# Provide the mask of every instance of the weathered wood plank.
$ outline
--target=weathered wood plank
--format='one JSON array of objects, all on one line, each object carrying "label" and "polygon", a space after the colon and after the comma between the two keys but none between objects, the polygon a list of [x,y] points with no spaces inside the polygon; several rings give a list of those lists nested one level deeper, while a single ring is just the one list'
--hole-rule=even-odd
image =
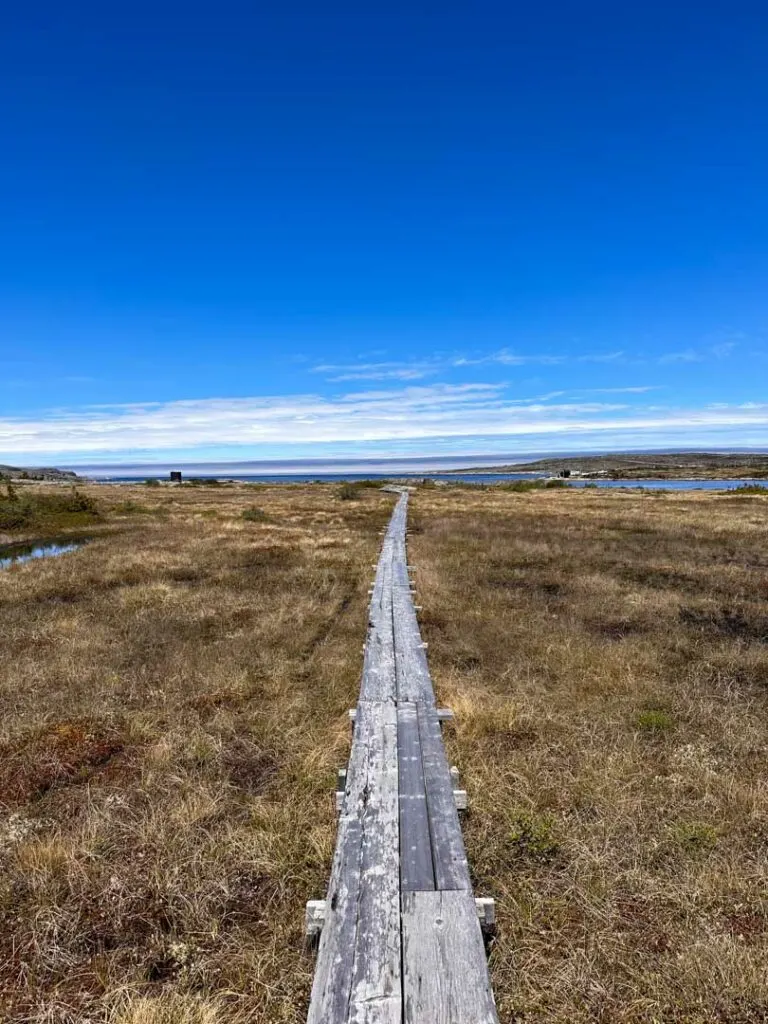
[{"label": "weathered wood plank", "polygon": [[344,1024],[347,1019],[351,993],[354,962],[354,945],[357,932],[357,913],[362,865],[362,810],[368,778],[367,771],[367,737],[370,720],[358,706],[355,736],[348,768],[346,790],[338,823],[337,839],[328,890],[325,921],[320,940],[307,1024]]},{"label": "weathered wood plank", "polygon": [[432,892],[405,892],[401,894],[402,915],[404,1024],[499,1024],[490,984],[481,930],[474,899],[469,891],[436,891]]},{"label": "weathered wood plank", "polygon": [[442,742],[440,719],[410,590],[405,541],[407,494],[401,494],[385,535],[372,589],[361,688],[345,791],[341,797],[341,815],[307,1024],[497,1024],[480,929],[453,793],[453,783]]},{"label": "weathered wood plank", "polygon": [[435,886],[421,749],[416,706],[412,704],[399,704],[397,710],[397,723],[399,787],[400,867],[400,885],[402,890],[432,890]]},{"label": "weathered wood plank", "polygon": [[393,594],[393,612],[395,659],[397,687],[397,697],[399,702],[422,703],[432,706],[435,702],[434,693],[424,650],[410,594],[400,588],[395,588]]},{"label": "weathered wood plank", "polygon": [[367,799],[362,818],[362,871],[349,1019],[350,1024],[401,1024],[402,1013],[399,860],[397,716],[394,704],[374,705],[374,719],[369,734],[367,765],[368,782]]},{"label": "weathered wood plank", "polygon": [[394,642],[390,620],[389,627],[384,623],[371,630],[365,649],[360,699],[371,702],[386,701],[394,703],[397,694]]},{"label": "weathered wood plank", "polygon": [[435,709],[419,705],[418,712],[419,730],[436,888],[442,890],[462,889],[471,892],[471,883],[468,864],[454,794],[453,781],[443,745],[439,720]]},{"label": "weathered wood plank", "polygon": [[396,710],[392,703],[359,702],[357,710],[355,734],[326,905],[326,916],[320,942],[308,1020],[312,1024],[400,1024],[401,1018],[398,795],[397,738]]}]

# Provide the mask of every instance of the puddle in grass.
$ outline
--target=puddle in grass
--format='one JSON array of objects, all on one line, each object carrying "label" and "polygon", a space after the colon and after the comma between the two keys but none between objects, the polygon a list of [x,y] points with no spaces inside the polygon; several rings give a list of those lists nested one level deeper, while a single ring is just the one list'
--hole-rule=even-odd
[{"label": "puddle in grass", "polygon": [[62,538],[43,541],[36,541],[0,546],[0,570],[5,569],[13,565],[48,557],[56,557],[74,551],[88,542],[92,538],[86,537],[79,538]]}]

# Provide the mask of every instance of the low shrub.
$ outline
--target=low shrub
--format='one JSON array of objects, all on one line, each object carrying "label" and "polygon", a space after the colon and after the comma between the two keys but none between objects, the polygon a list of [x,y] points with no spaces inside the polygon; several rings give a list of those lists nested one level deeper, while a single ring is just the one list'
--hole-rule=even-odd
[{"label": "low shrub", "polygon": [[36,493],[30,490],[17,491],[9,482],[5,498],[0,498],[0,529],[10,530],[30,528],[76,525],[99,518],[99,508],[96,500],[73,487],[70,491],[62,493]]},{"label": "low shrub", "polygon": [[115,505],[115,512],[122,514],[141,514],[145,515],[152,514],[152,509],[146,506],[131,500],[128,500]]},{"label": "low shrub", "polygon": [[241,518],[250,522],[266,522],[270,521],[270,517],[268,515],[263,509],[256,507],[251,507],[243,510],[241,514]]},{"label": "low shrub", "polygon": [[722,493],[734,495],[768,495],[768,486],[759,484],[746,484]]},{"label": "low shrub", "polygon": [[498,489],[515,493],[524,493],[539,489],[543,486],[543,481],[536,479],[527,479],[525,480],[518,480],[507,482],[497,485]]},{"label": "low shrub", "polygon": [[337,495],[340,500],[358,500],[360,497],[360,488],[355,481],[355,483],[347,481],[341,484],[338,490]]},{"label": "low shrub", "polygon": [[555,820],[550,814],[539,814],[526,810],[516,812],[512,818],[509,834],[509,840],[516,854],[534,859],[547,861],[552,859],[558,854],[560,847],[555,835]]}]

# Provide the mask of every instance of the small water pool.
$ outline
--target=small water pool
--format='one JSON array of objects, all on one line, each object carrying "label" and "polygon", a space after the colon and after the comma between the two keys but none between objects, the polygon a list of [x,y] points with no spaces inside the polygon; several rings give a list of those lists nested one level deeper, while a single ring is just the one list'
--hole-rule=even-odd
[{"label": "small water pool", "polygon": [[12,565],[48,557],[56,557],[74,551],[88,542],[91,538],[59,538],[42,541],[33,541],[0,546],[0,570],[8,568]]}]

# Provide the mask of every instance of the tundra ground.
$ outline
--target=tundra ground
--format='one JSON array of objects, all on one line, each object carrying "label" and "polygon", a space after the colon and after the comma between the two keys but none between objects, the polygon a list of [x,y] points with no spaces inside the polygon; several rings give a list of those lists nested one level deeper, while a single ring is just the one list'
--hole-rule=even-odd
[{"label": "tundra ground", "polygon": [[768,1020],[768,498],[709,494],[559,490],[523,493],[423,490],[413,503],[409,560],[416,564],[422,623],[437,691],[457,715],[451,750],[470,798],[465,834],[476,894],[496,896],[500,933],[490,961],[501,1021],[745,1024]]},{"label": "tundra ground", "polygon": [[[356,701],[366,620],[366,590],[394,497],[370,488],[221,486],[217,487],[88,487],[91,543],[61,558],[20,565],[0,573],[2,679],[0,683],[0,1020],[65,1024],[299,1024],[305,1017],[314,959],[302,947],[303,904],[325,893],[334,840],[333,781],[348,752],[346,709]],[[445,735],[471,801],[465,831],[477,895],[496,896],[500,926],[490,965],[501,1021],[747,1024],[768,1019],[768,793],[768,559],[765,554],[768,499],[761,496],[555,490],[521,491],[419,488],[411,503],[410,561],[415,562],[423,631],[439,698],[456,711],[456,727]]]}]

